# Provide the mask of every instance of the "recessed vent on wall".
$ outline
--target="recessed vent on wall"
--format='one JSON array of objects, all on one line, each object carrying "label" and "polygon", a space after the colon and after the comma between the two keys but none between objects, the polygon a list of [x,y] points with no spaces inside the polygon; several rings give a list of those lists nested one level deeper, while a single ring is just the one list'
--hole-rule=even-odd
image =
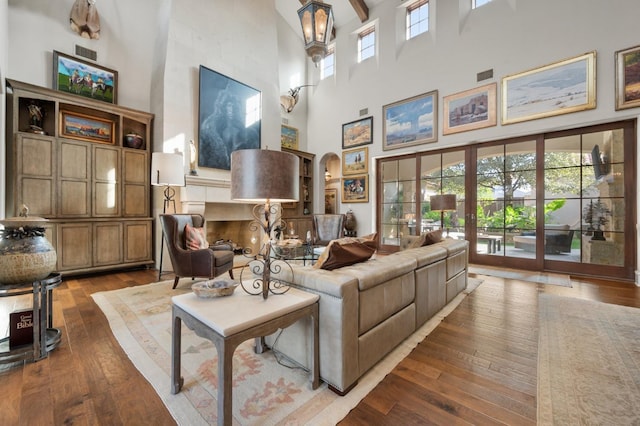
[{"label": "recessed vent on wall", "polygon": [[93,50],[83,47],[84,46],[75,45],[75,54],[92,60],[95,61],[97,60],[97,52]]},{"label": "recessed vent on wall", "polygon": [[478,82],[492,78],[493,78],[493,69],[488,69],[490,70],[483,71],[478,73],[477,76],[477,82]]},{"label": "recessed vent on wall", "polygon": [[359,115],[362,116],[367,115],[368,113],[368,108],[364,108],[366,109],[362,109],[359,111]]},{"label": "recessed vent on wall", "polygon": [[288,125],[288,119],[283,117],[282,120],[282,124],[287,125]]}]

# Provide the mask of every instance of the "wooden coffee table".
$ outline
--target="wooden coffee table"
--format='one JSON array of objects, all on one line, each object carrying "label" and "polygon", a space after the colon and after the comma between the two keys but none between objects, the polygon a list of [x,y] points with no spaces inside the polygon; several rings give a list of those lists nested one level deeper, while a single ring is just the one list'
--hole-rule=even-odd
[{"label": "wooden coffee table", "polygon": [[181,391],[184,381],[180,374],[181,366],[181,325],[182,321],[199,336],[210,340],[215,344],[218,355],[218,425],[232,425],[232,360],[235,350],[239,344],[252,338],[256,338],[256,353],[262,353],[262,337],[273,333],[279,329],[288,327],[300,319],[307,316],[311,318],[311,332],[312,356],[310,372],[311,389],[316,389],[319,384],[318,313],[318,295],[291,288],[284,294],[272,294],[266,300],[261,297],[247,294],[239,286],[233,295],[211,299],[199,298],[193,292],[173,297],[172,355],[171,392],[175,394]]}]

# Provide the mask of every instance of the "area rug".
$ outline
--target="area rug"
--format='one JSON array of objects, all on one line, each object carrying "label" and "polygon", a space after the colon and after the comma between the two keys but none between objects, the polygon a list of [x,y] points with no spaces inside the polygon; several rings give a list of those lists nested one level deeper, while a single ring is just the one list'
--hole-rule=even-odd
[{"label": "area rug", "polygon": [[513,279],[538,283],[555,285],[568,287],[572,287],[570,277],[562,274],[531,271],[484,266],[469,265],[469,273],[481,275],[494,276],[509,279]]},{"label": "area rug", "polygon": [[[217,354],[213,343],[196,335],[182,324],[182,363],[184,386],[178,395],[170,394],[171,297],[191,290],[185,280],[176,290],[172,290],[172,280],[142,286],[92,294],[92,296],[107,318],[116,338],[136,367],[152,385],[179,425],[200,425],[217,423]],[[302,370],[286,368],[278,363],[271,351],[258,355],[254,353],[252,339],[240,345],[234,354],[233,369],[233,406],[234,422],[241,425],[334,425],[345,416],[460,303],[465,296],[479,286],[482,280],[469,277],[467,289],[457,297],[367,373],[345,397],[339,397],[323,383],[314,391],[310,390],[308,373]]]},{"label": "area rug", "polygon": [[640,425],[640,309],[541,293],[539,299],[538,405],[538,425]]}]

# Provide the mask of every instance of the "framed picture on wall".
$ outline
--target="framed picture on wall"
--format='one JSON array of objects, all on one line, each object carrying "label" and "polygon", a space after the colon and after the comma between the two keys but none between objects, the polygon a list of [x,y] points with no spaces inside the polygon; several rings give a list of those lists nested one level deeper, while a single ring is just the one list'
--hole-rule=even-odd
[{"label": "framed picture on wall", "polygon": [[342,125],[342,148],[344,149],[373,143],[373,117],[369,117],[350,122]]},{"label": "framed picture on wall", "polygon": [[615,53],[616,73],[616,110],[636,107],[640,106],[640,46],[636,46],[628,49],[621,50]]},{"label": "framed picture on wall", "polygon": [[480,87],[471,89],[447,96],[443,97],[443,134],[445,135],[488,127],[497,126],[497,106],[496,102],[497,86],[496,82]]},{"label": "framed picture on wall", "polygon": [[336,188],[325,188],[325,203],[324,214],[336,214],[338,211],[338,196]]},{"label": "framed picture on wall", "polygon": [[53,89],[56,90],[106,102],[116,104],[117,100],[118,72],[114,70],[77,58],[53,50]]},{"label": "framed picture on wall", "polygon": [[369,194],[368,175],[360,175],[356,176],[353,176],[342,178],[342,195],[341,199],[342,203],[365,203],[369,202]]},{"label": "framed picture on wall", "polygon": [[251,87],[201,65],[199,76],[199,87],[198,166],[226,170],[230,170],[230,158],[231,152],[241,149],[259,149],[261,137],[261,92]]},{"label": "framed picture on wall", "polygon": [[364,174],[368,173],[368,147],[363,147],[342,151],[342,175]]},{"label": "framed picture on wall", "polygon": [[298,150],[299,142],[299,133],[297,128],[292,127],[285,125],[281,125],[281,147],[283,147]]},{"label": "framed picture on wall", "polygon": [[438,97],[438,91],[436,90],[383,106],[383,150],[388,150],[402,148],[437,141],[438,131],[437,127]]},{"label": "framed picture on wall", "polygon": [[502,124],[510,124],[519,122],[592,109],[596,108],[596,85],[595,74],[596,66],[595,62],[596,52],[590,52],[585,54],[564,60],[518,74],[507,76],[502,79]]}]

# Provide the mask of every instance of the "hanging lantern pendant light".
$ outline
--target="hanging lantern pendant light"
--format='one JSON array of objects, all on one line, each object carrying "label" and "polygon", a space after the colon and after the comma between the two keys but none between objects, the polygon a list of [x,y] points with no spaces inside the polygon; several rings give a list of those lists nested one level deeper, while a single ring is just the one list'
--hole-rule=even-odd
[{"label": "hanging lantern pendant light", "polygon": [[331,5],[326,4],[321,1],[311,0],[298,10],[298,13],[302,28],[306,51],[316,65],[326,56],[333,27],[333,14]]}]

